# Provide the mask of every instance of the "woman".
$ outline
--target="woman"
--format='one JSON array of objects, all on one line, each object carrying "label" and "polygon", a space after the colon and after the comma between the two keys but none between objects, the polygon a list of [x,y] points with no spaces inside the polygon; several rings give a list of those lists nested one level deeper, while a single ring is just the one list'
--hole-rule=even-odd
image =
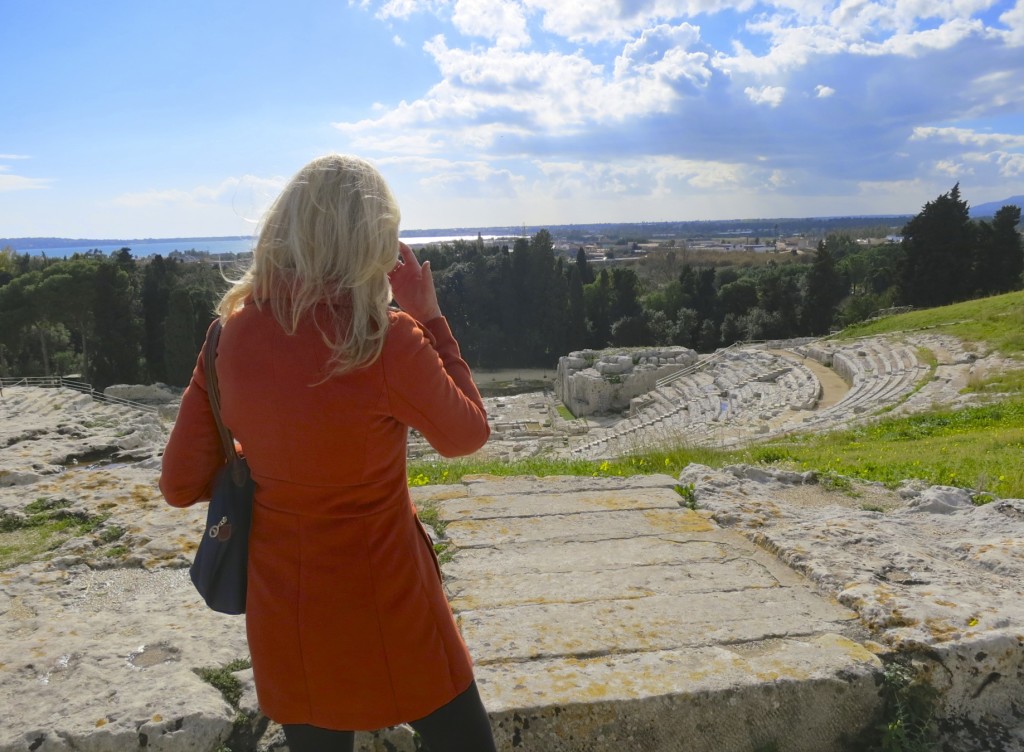
[{"label": "woman", "polygon": [[[217,309],[223,325],[216,362],[224,423],[243,447],[256,487],[250,544],[246,625],[258,697],[263,713],[283,726],[292,752],[353,749],[353,732],[410,722],[433,751],[495,749],[487,717],[473,681],[471,662],[446,600],[431,542],[418,521],[408,493],[405,462],[408,426],[416,429],[444,456],[469,454],[482,446],[490,434],[482,401],[437,302],[428,261],[421,266],[410,249],[398,241],[399,209],[382,176],[364,160],[332,154],[312,161],[293,178],[269,210],[255,248],[251,268],[226,292]],[[170,505],[185,506],[210,498],[212,480],[224,460],[206,394],[206,365],[200,356],[164,454],[160,488]],[[392,296],[403,312],[388,309]]]}]

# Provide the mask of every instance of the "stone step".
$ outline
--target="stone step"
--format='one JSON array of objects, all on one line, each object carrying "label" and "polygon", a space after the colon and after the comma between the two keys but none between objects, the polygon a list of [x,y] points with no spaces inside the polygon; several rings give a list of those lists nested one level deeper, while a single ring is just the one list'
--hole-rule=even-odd
[{"label": "stone step", "polygon": [[444,567],[451,603],[476,664],[476,677],[502,751],[601,752],[678,750],[754,752],[765,748],[821,752],[841,749],[842,739],[869,727],[879,710],[880,660],[858,642],[860,632],[854,612],[821,595],[808,581],[736,532],[722,529],[705,513],[684,508],[671,477],[525,479],[466,478],[461,486],[416,488],[416,501],[436,507],[455,553]]}]

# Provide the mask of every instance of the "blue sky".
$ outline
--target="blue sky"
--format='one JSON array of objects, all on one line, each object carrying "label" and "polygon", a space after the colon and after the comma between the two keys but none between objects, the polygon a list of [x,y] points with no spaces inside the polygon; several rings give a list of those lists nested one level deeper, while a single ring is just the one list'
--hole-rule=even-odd
[{"label": "blue sky", "polygon": [[959,180],[963,196],[974,205],[1024,193],[1024,0],[781,0],[774,2],[707,0],[247,0],[74,3],[69,0],[4,0],[0,7],[4,60],[0,84],[0,236],[151,237],[248,234],[281,185],[307,160],[329,151],[359,154],[379,165],[399,199],[406,229],[825,215],[912,213]]}]

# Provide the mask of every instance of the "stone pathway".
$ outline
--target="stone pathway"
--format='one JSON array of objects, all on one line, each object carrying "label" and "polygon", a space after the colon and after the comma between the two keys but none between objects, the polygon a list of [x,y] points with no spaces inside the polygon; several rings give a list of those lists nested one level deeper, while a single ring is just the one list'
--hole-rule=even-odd
[{"label": "stone pathway", "polygon": [[453,606],[476,663],[478,680],[502,749],[561,751],[754,750],[772,748],[821,752],[840,748],[840,740],[869,726],[878,708],[879,659],[862,646],[856,614],[817,592],[807,581],[737,533],[720,528],[706,511],[687,510],[668,475],[630,478],[471,478],[459,486],[418,488],[417,503],[436,505],[457,554],[444,568]]}]

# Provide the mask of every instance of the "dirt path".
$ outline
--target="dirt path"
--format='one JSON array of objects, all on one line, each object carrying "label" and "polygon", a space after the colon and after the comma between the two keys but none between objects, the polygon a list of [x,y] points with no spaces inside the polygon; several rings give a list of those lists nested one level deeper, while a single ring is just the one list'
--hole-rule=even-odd
[{"label": "dirt path", "polygon": [[850,386],[832,369],[811,358],[801,356],[791,351],[785,350],[771,350],[772,353],[800,363],[813,373],[820,383],[822,388],[822,393],[814,410],[822,410],[837,403],[850,391]]}]

